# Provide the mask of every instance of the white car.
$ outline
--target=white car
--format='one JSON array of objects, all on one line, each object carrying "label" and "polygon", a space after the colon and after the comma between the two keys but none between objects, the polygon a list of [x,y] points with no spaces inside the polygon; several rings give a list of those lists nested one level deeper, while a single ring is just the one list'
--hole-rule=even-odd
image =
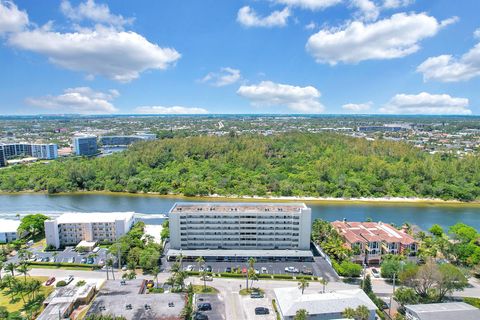
[{"label": "white car", "polygon": [[298,273],[299,271],[298,269],[292,266],[288,267],[286,267],[285,270],[285,272],[290,273]]},{"label": "white car", "polygon": [[189,271],[190,272],[194,270],[194,266],[192,265],[188,265],[185,269],[185,271]]},{"label": "white car", "polygon": [[95,247],[92,251],[93,253],[97,253],[100,249],[100,247]]},{"label": "white car", "polygon": [[264,274],[268,273],[268,271],[266,267],[262,267],[261,269],[261,273]]}]

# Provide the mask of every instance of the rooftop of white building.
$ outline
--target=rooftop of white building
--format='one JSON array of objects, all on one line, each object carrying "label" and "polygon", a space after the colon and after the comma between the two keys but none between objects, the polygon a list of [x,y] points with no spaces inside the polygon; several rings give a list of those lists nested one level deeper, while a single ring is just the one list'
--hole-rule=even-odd
[{"label": "rooftop of white building", "polygon": [[301,290],[296,287],[291,287],[287,288],[283,288],[273,289],[279,306],[284,317],[291,316],[295,316],[298,309],[305,309],[311,315],[324,314],[341,313],[347,308],[351,308],[355,309],[359,306],[363,305],[367,306],[369,310],[376,310],[377,308],[368,296],[360,289],[334,291],[327,293],[308,293],[302,294]]},{"label": "rooftop of white building", "polygon": [[175,213],[186,212],[190,213],[207,212],[218,212],[222,213],[229,212],[246,212],[251,213],[268,212],[272,213],[279,212],[283,212],[296,213],[300,212],[308,207],[303,203],[264,203],[242,202],[182,202],[180,203],[175,203],[173,207],[171,208],[170,213]]},{"label": "rooftop of white building", "polygon": [[70,223],[97,223],[114,222],[117,220],[129,220],[134,217],[134,212],[107,212],[109,213],[101,212],[96,212],[92,213],[67,213],[63,214],[56,219],[57,223],[61,224]]},{"label": "rooftop of white building", "polygon": [[17,230],[20,224],[20,220],[2,219],[0,219],[0,232],[3,233],[17,232]]}]

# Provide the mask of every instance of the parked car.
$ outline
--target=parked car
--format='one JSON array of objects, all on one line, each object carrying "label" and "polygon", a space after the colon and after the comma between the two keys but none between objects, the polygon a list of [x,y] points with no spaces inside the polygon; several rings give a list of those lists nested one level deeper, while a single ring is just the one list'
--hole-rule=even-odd
[{"label": "parked car", "polygon": [[49,262],[50,261],[49,257],[43,257],[41,261],[44,262]]},{"label": "parked car", "polygon": [[42,257],[38,257],[38,259],[37,257],[35,261],[38,262],[42,262],[43,260],[43,258]]},{"label": "parked car", "polygon": [[74,263],[75,261],[75,257],[70,257],[72,258],[69,258],[67,262],[70,263]]},{"label": "parked car", "polygon": [[83,263],[83,264],[87,263],[87,258],[86,257],[82,257],[81,259],[81,263]]},{"label": "parked car", "polygon": [[148,280],[146,285],[147,289],[148,287],[149,289],[154,287],[154,285],[155,285],[153,280]]},{"label": "parked car", "polygon": [[380,273],[376,268],[372,268],[371,272],[373,276],[373,277],[378,278],[380,277]]},{"label": "parked car", "polygon": [[48,286],[49,286],[55,282],[56,278],[52,276],[53,277],[51,277],[46,281],[45,285]]},{"label": "parked car", "polygon": [[97,253],[100,249],[100,247],[95,247],[92,251],[93,253]]},{"label": "parked car", "polygon": [[269,314],[269,309],[265,307],[256,307],[255,310],[255,314],[258,315],[264,315]]},{"label": "parked car", "polygon": [[206,276],[202,276],[201,279],[203,281],[213,281],[213,277],[208,275],[204,275]]},{"label": "parked car", "polygon": [[127,271],[127,266],[126,265],[122,266],[122,270],[121,268],[122,271]]},{"label": "parked car", "polygon": [[194,270],[194,266],[192,265],[188,265],[185,269],[185,271],[189,271],[190,272]]},{"label": "parked car", "polygon": [[193,318],[195,320],[208,320],[208,316],[204,314],[198,312],[196,313],[195,314]]},{"label": "parked car", "polygon": [[212,272],[212,268],[209,264],[206,268],[207,273],[208,272]]},{"label": "parked car", "polygon": [[87,259],[87,264],[94,264],[94,258],[90,257],[88,258]]},{"label": "parked car", "polygon": [[231,267],[226,267],[225,270],[225,272],[229,273],[233,272],[232,271]]},{"label": "parked car", "polygon": [[250,294],[250,298],[264,298],[264,295],[260,292],[253,292]]},{"label": "parked car", "polygon": [[74,276],[73,275],[69,275],[67,278],[66,277],[64,281],[67,283],[65,284],[67,284],[71,283],[74,279]]},{"label": "parked car", "polygon": [[298,273],[299,271],[298,269],[292,266],[288,267],[286,267],[285,270],[285,272],[290,273]]},{"label": "parked car", "polygon": [[201,311],[213,310],[212,309],[212,307],[210,303],[206,302],[207,303],[202,303],[198,305],[197,309]]},{"label": "parked car", "polygon": [[304,267],[302,270],[302,274],[309,275],[313,275],[313,270],[309,268]]},{"label": "parked car", "polygon": [[263,274],[267,274],[268,272],[267,268],[266,267],[262,267],[261,269],[261,273]]},{"label": "parked car", "polygon": [[205,267],[204,266],[200,266],[199,271],[199,272],[203,272],[205,269]]}]

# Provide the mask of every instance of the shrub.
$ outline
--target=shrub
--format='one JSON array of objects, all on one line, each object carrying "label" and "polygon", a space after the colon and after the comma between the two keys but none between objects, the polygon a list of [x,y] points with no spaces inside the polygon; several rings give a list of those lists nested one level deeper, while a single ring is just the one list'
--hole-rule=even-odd
[{"label": "shrub", "polygon": [[347,277],[359,277],[362,271],[362,266],[359,265],[355,263],[347,261],[343,261],[339,266],[339,270],[336,270],[339,275]]},{"label": "shrub", "polygon": [[477,308],[480,308],[480,298],[471,297],[467,297],[463,299],[465,303],[469,304]]},{"label": "shrub", "polygon": [[223,272],[223,273],[218,274],[222,277],[239,278],[245,278],[245,275],[244,274],[230,273]]},{"label": "shrub", "polygon": [[278,274],[274,274],[273,277],[275,279],[293,279],[293,276],[292,275]]},{"label": "shrub", "polygon": [[65,281],[61,280],[57,282],[56,287],[63,287],[67,285],[67,283]]},{"label": "shrub", "polygon": [[303,279],[309,280],[313,280],[313,277],[312,276],[304,275],[298,275],[294,277],[298,280]]},{"label": "shrub", "polygon": [[86,281],[85,280],[81,280],[77,282],[76,285],[78,287],[84,286],[86,283]]},{"label": "shrub", "polygon": [[151,294],[158,293],[164,293],[164,289],[162,288],[150,288],[149,290],[148,288],[148,293],[153,293]]}]

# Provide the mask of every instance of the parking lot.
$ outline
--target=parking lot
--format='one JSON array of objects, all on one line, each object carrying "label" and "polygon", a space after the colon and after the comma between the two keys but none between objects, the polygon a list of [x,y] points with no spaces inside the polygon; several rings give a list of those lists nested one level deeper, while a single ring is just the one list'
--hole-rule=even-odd
[{"label": "parking lot", "polygon": [[220,295],[214,294],[198,294],[196,296],[195,307],[195,311],[199,304],[204,303],[210,303],[213,310],[199,311],[203,314],[207,315],[209,320],[225,320],[226,318],[225,308],[225,304]]},{"label": "parking lot", "polygon": [[[252,298],[248,295],[246,296],[241,296],[240,300],[243,308],[243,310],[247,320],[255,319],[270,320],[275,320],[276,318],[275,312],[271,303],[271,299],[266,296],[263,298]],[[262,315],[256,315],[254,309],[258,307],[263,307],[268,308],[270,314]]]},{"label": "parking lot", "polygon": [[[40,248],[31,248],[30,252],[34,255],[32,259],[37,262],[47,262],[70,263],[83,263],[87,264],[98,265],[104,263],[107,253],[107,249],[101,247],[96,253],[90,252],[82,253],[75,251],[75,247],[67,247],[62,251],[44,251]],[[12,262],[18,262],[18,256],[16,256],[11,259]]]},{"label": "parking lot", "polygon": [[[338,280],[338,277],[332,267],[322,258],[318,257],[312,262],[295,262],[291,261],[285,262],[256,262],[254,266],[258,273],[271,274],[306,274],[311,272],[315,276],[321,277],[331,281]],[[238,268],[242,269],[248,266],[248,262],[206,262],[206,265],[212,267],[212,272],[216,273],[227,272],[227,268],[233,270]],[[183,262],[183,268],[186,269],[190,266],[191,271],[198,271],[199,267],[197,263],[188,261],[190,262]],[[286,271],[286,268],[293,268],[296,272],[294,273]],[[170,266],[164,266],[168,270]],[[172,263],[166,262],[168,264]]]}]

